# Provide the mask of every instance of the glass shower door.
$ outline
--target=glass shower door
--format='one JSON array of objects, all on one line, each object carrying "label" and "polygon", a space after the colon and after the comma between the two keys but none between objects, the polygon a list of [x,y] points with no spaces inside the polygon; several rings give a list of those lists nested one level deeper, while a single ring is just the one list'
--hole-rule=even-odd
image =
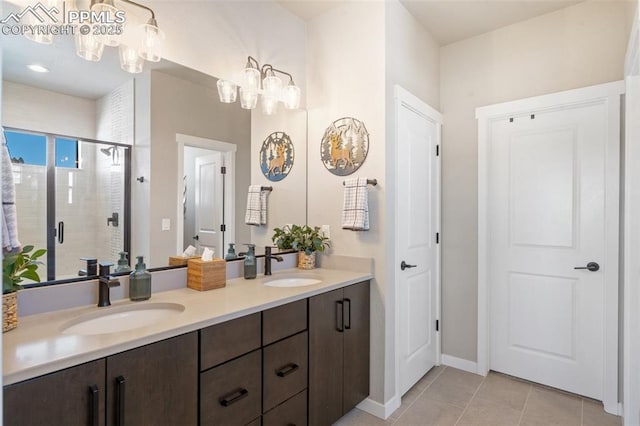
[{"label": "glass shower door", "polygon": [[110,261],[116,264],[120,252],[126,250],[125,183],[125,148],[117,146],[56,137],[55,142],[56,157],[55,172],[55,213],[56,279],[64,279],[78,276],[79,270],[85,268],[85,263],[81,258],[96,258],[99,262]]}]

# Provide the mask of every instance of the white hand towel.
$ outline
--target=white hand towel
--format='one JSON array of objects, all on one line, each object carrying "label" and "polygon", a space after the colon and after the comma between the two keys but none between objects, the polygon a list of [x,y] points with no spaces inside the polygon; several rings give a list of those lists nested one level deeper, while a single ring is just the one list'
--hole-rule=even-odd
[{"label": "white hand towel", "polygon": [[245,217],[245,223],[248,225],[253,225],[258,226],[267,224],[267,191],[263,191],[261,185],[251,185],[249,187],[247,199],[247,207]]},{"label": "white hand towel", "polygon": [[13,176],[13,169],[9,153],[6,144],[4,132],[0,132],[2,135],[2,146],[0,147],[1,155],[1,170],[2,182],[1,186],[2,194],[2,217],[1,221],[2,233],[2,242],[3,250],[8,252],[19,249],[22,246],[18,240],[18,232],[17,215],[15,203],[15,190]]},{"label": "white hand towel", "polygon": [[365,231],[369,230],[368,190],[367,178],[349,178],[345,180],[344,189],[344,200],[342,220],[342,228],[357,231]]}]

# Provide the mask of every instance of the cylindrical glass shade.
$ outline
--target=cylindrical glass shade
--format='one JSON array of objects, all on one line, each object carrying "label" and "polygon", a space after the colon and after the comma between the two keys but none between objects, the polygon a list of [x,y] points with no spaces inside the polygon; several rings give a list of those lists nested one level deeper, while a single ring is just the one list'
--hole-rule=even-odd
[{"label": "cylindrical glass shade", "polygon": [[165,33],[155,25],[145,24],[142,27],[142,42],[139,54],[144,59],[151,62],[159,62],[162,58],[162,52],[163,42],[165,38]]},{"label": "cylindrical glass shade", "polygon": [[244,88],[245,87],[240,87],[240,97],[241,107],[245,109],[254,109],[257,104],[258,94],[257,90]]},{"label": "cylindrical glass shade", "polygon": [[142,72],[144,61],[140,56],[138,50],[132,47],[122,44],[119,47],[119,54],[121,67],[123,70],[134,74]]},{"label": "cylindrical glass shade", "polygon": [[277,112],[278,104],[278,97],[264,94],[262,98],[262,112],[266,115],[272,115]]},{"label": "cylindrical glass shade", "polygon": [[272,74],[264,78],[263,83],[263,87],[265,95],[274,97],[276,98],[280,96],[282,87],[282,80],[278,77]]},{"label": "cylindrical glass shade", "polygon": [[300,106],[301,93],[301,89],[293,84],[290,84],[283,89],[282,94],[282,99],[284,104],[287,109],[296,109]]},{"label": "cylindrical glass shade", "polygon": [[[116,13],[119,9],[113,5],[113,1],[106,1],[108,2],[98,3],[94,4],[91,8],[91,11],[100,14],[101,18],[108,20],[105,22],[114,22],[116,19]],[[121,37],[121,35],[117,34],[105,34],[99,36],[102,43],[106,46],[110,46],[114,47],[119,46]]]},{"label": "cylindrical glass shade", "polygon": [[78,31],[75,35],[75,43],[77,56],[89,61],[100,61],[104,50],[104,45],[101,41],[98,36],[94,35],[92,30],[86,35],[81,34]]},{"label": "cylindrical glass shade", "polygon": [[220,102],[227,103],[232,103],[236,101],[237,93],[237,85],[230,81],[219,79],[217,83],[217,86]]},{"label": "cylindrical glass shade", "polygon": [[242,87],[243,87],[249,90],[257,90],[260,88],[260,84],[261,76],[260,71],[254,68],[245,68],[242,72]]}]

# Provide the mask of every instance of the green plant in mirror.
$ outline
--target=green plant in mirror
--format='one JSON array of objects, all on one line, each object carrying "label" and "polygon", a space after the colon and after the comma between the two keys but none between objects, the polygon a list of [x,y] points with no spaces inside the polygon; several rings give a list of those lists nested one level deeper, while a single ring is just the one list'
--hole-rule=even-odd
[{"label": "green plant in mirror", "polygon": [[308,255],[316,251],[322,252],[325,248],[329,248],[330,244],[327,237],[322,234],[319,227],[311,227],[307,225],[302,226],[296,225],[292,225],[281,228],[274,228],[274,233],[272,240],[277,247],[282,250],[292,249],[299,252],[303,251]]},{"label": "green plant in mirror", "polygon": [[20,284],[25,278],[36,282],[40,282],[40,278],[37,271],[38,266],[43,263],[37,260],[46,253],[46,249],[39,249],[34,251],[34,245],[26,245],[19,252],[13,253],[8,253],[3,255],[3,294],[12,293],[24,288]]}]

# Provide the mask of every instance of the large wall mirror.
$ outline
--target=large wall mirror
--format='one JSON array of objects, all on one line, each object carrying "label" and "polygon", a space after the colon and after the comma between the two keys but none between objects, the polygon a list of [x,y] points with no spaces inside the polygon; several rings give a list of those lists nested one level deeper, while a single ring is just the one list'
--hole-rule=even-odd
[{"label": "large wall mirror", "polygon": [[[244,251],[244,243],[256,243],[258,254],[270,243],[273,228],[293,223],[306,224],[306,124],[306,111],[280,109],[275,115],[265,116],[258,110],[243,110],[239,104],[221,104],[217,98],[216,78],[164,60],[152,66],[147,61],[141,74],[130,74],[120,69],[117,49],[106,48],[101,62],[88,62],[76,56],[73,37],[57,37],[52,45],[40,45],[22,37],[12,36],[3,38],[2,124],[5,130],[43,136],[51,148],[57,139],[72,145],[67,150],[76,156],[76,168],[64,168],[61,164],[37,165],[13,164],[16,186],[20,243],[54,248],[56,269],[54,277],[42,270],[40,276],[58,280],[74,278],[84,266],[81,257],[92,257],[116,263],[119,251],[128,250],[130,259],[143,254],[150,268],[167,266],[169,257],[180,253],[189,245],[214,247],[216,257],[224,257],[229,243],[235,243],[237,252]],[[272,132],[284,132],[292,139],[296,160],[286,179],[272,182],[262,174],[260,148]],[[267,224],[262,226],[245,225],[248,186],[253,184],[269,187]],[[56,209],[66,209],[70,218],[64,221],[65,239],[58,240],[57,218],[47,218],[46,181],[54,177]],[[43,234],[55,235],[53,244],[21,228],[33,229],[34,224],[45,228]],[[26,68],[33,63],[47,68],[49,72],[37,73]],[[114,213],[119,225],[114,227]]]}]

